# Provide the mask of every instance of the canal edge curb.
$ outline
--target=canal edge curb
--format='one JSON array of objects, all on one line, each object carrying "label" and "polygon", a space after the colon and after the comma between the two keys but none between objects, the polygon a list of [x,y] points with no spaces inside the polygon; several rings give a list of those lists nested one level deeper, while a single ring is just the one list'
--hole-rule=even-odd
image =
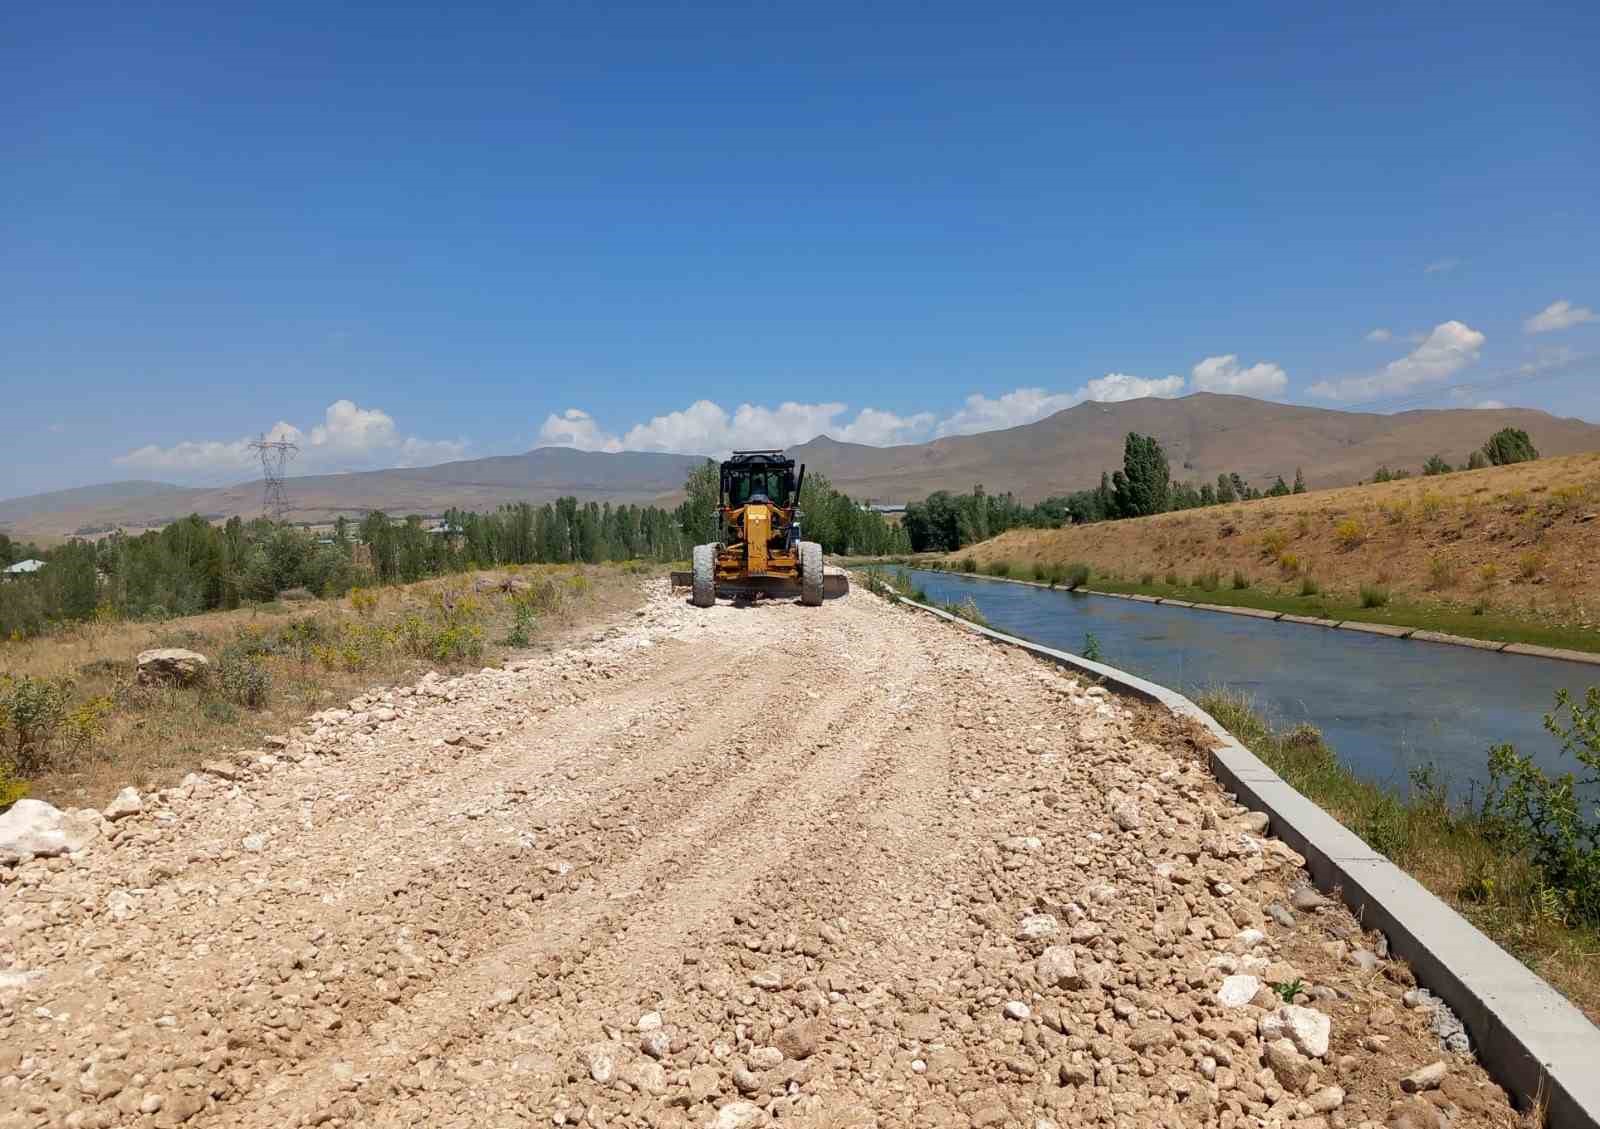
[{"label": "canal edge curb", "polygon": [[[1043,582],[970,573],[943,572],[961,578],[1014,584],[1058,591],[1075,591],[1087,595],[1265,619],[1281,622],[1312,625],[1444,645],[1461,646],[1507,654],[1551,659],[1600,666],[1600,653],[1513,642],[1480,639],[1415,628],[1352,620],[1333,620],[1238,606],[1191,602],[1175,598],[1151,596],[1145,594],[1108,592],[1086,587],[1068,588]],[[914,564],[903,567],[927,571],[944,571],[922,569]]]},{"label": "canal edge curb", "polygon": [[1113,667],[973,624],[951,613],[903,598],[899,602],[996,642],[1099,678],[1103,683],[1199,723],[1219,742],[1210,755],[1212,772],[1246,806],[1268,814],[1271,833],[1305,857],[1307,869],[1321,889],[1336,890],[1364,926],[1382,929],[1393,951],[1410,963],[1420,982],[1445,1001],[1466,1025],[1479,1060],[1524,1109],[1541,1102],[1548,1108],[1548,1123],[1561,1129],[1600,1129],[1600,1031],[1578,1009],[1464,918],[1278,776],[1204,710],[1181,694]]}]

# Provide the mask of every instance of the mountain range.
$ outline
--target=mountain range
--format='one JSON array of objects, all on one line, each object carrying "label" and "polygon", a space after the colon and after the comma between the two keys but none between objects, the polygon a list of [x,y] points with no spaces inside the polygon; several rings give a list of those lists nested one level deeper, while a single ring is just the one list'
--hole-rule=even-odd
[{"label": "mountain range", "polygon": [[[1348,412],[1200,392],[1182,398],[1083,403],[1023,426],[883,448],[839,442],[823,435],[790,449],[792,455],[857,499],[885,502],[915,501],[938,489],[965,491],[980,483],[990,493],[1010,491],[1029,501],[1098,484],[1102,470],[1121,466],[1123,440],[1129,431],[1156,436],[1166,451],[1174,478],[1213,482],[1219,473],[1235,472],[1264,490],[1278,474],[1290,481],[1300,468],[1311,487],[1345,485],[1370,477],[1379,465],[1416,468],[1432,453],[1458,465],[1492,433],[1506,426],[1526,429],[1543,455],[1558,455],[1600,449],[1600,426],[1527,408],[1422,410],[1390,414]],[[424,467],[296,477],[286,481],[293,521],[322,522],[379,508],[391,514],[437,515],[450,508],[488,509],[513,500],[540,502],[569,494],[584,502],[676,504],[686,473],[700,456],[638,452],[604,453],[545,446],[517,455],[465,460]],[[70,536],[157,527],[192,512],[214,520],[260,515],[262,495],[260,480],[222,488],[189,488],[144,481],[112,483],[0,501],[0,528],[15,537],[50,542]]]}]

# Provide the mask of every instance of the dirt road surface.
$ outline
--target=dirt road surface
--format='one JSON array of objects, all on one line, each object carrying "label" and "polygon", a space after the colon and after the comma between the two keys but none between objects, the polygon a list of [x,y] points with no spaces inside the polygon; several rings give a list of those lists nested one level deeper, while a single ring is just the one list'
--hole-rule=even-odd
[{"label": "dirt road surface", "polygon": [[[258,752],[143,802],[81,853],[0,870],[0,1126],[709,1126],[1393,1125],[1419,1129],[1516,1123],[1504,1096],[1469,1059],[1442,1051],[1404,969],[1342,911],[1297,886],[1299,860],[1219,791],[1185,730],[1062,671],[859,592],[816,610],[783,603],[695,610],[656,581],[644,609],[579,645],[497,669],[371,695]],[[1442,1068],[1404,1092],[1401,1078],[1438,1061]]]}]

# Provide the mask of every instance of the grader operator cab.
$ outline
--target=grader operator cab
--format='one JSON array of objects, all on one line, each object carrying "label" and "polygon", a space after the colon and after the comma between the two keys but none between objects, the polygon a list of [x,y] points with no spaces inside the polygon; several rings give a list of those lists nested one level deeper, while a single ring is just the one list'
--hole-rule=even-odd
[{"label": "grader operator cab", "polygon": [[715,517],[716,541],[694,547],[691,603],[709,608],[719,596],[799,596],[802,605],[820,606],[826,592],[821,544],[803,540],[799,498],[804,479],[803,465],[796,476],[795,461],[777,450],[737,451],[720,467],[720,497]]}]

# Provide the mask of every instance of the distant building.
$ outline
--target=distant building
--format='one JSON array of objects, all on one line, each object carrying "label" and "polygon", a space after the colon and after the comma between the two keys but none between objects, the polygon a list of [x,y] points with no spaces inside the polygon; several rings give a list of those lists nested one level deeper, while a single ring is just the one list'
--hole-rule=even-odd
[{"label": "distant building", "polygon": [[28,559],[16,563],[6,568],[0,574],[10,578],[34,573],[45,567],[45,562],[37,559]]},{"label": "distant building", "polygon": [[861,504],[860,509],[867,512],[872,512],[884,515],[890,515],[903,514],[907,507],[907,503],[878,503],[869,502]]}]

